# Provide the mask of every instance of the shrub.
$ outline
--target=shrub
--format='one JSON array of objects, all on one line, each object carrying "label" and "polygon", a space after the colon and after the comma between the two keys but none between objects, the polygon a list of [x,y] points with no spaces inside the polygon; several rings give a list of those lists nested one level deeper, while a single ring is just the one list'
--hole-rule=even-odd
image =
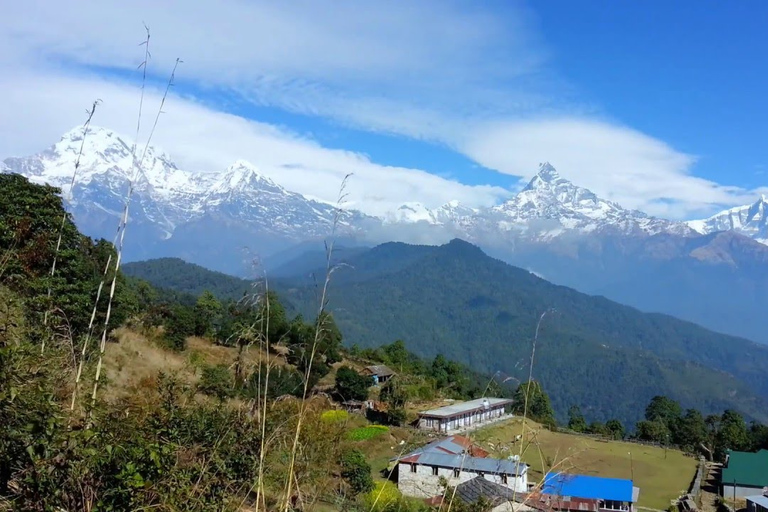
[{"label": "shrub", "polygon": [[371,468],[362,452],[356,449],[352,449],[342,454],[340,463],[342,468],[341,475],[347,482],[355,494],[358,494],[371,491],[374,487],[373,480],[371,476]]},{"label": "shrub", "polygon": [[376,512],[383,512],[389,507],[398,503],[401,498],[401,494],[397,488],[396,485],[388,481],[379,481],[381,482],[376,482],[374,488],[368,492],[365,499],[368,510]]},{"label": "shrub", "polygon": [[233,392],[234,381],[233,376],[229,369],[226,365],[218,365],[216,366],[205,366],[202,370],[202,374],[198,386],[198,390],[208,395],[216,397],[222,401],[231,396]]}]

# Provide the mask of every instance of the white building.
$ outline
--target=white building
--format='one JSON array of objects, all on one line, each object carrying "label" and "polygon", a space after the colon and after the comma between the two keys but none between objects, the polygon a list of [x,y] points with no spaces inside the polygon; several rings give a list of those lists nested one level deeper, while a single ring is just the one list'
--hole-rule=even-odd
[{"label": "white building", "polygon": [[419,428],[444,432],[454,431],[502,417],[506,414],[513,401],[509,399],[497,398],[480,398],[419,413]]},{"label": "white building", "polygon": [[479,476],[489,481],[521,493],[528,492],[528,465],[509,459],[497,459],[486,457],[487,453],[479,448],[467,445],[467,440],[456,435],[427,445],[398,459],[398,487],[404,495],[423,498],[429,498],[442,492],[441,480],[444,479],[448,486],[456,486]]}]

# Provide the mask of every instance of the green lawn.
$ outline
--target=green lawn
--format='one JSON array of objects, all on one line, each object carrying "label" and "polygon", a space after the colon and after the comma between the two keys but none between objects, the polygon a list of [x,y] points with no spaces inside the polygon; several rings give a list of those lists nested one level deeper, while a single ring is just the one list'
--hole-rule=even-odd
[{"label": "green lawn", "polygon": [[542,468],[585,474],[628,479],[634,475],[635,486],[640,487],[639,506],[667,510],[671,501],[686,491],[695,474],[696,460],[678,451],[618,441],[600,441],[583,436],[552,432],[531,421],[527,422],[525,440],[512,442],[521,432],[521,420],[516,419],[479,430],[471,434],[471,438],[497,456],[508,456],[518,454],[523,446],[522,460],[531,466],[530,480],[539,482],[544,472]]}]

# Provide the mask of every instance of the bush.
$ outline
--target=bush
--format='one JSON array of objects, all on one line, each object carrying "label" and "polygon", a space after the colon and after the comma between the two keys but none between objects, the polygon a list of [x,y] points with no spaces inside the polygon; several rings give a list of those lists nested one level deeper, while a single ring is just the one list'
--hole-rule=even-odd
[{"label": "bush", "polygon": [[382,481],[380,482],[376,482],[374,488],[367,493],[365,501],[368,509],[375,512],[384,512],[387,508],[396,504],[401,500],[401,494],[394,483],[387,481]]},{"label": "bush", "polygon": [[203,367],[202,374],[198,386],[198,390],[210,396],[214,396],[222,401],[233,395],[234,380],[233,376],[229,369],[226,365],[218,365],[216,366],[207,366]]},{"label": "bush", "polygon": [[390,408],[387,412],[387,423],[391,425],[398,426],[402,425],[406,422],[407,416],[406,412],[404,408]]},{"label": "bush", "polygon": [[356,449],[352,449],[342,454],[340,463],[342,468],[341,475],[347,482],[355,494],[358,494],[371,491],[374,487],[373,480],[371,476],[371,468],[362,452]]}]

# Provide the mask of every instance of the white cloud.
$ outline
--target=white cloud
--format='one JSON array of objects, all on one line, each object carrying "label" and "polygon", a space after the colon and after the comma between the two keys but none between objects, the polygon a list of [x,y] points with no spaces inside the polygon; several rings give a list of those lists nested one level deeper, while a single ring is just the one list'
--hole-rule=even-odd
[{"label": "white cloud", "polygon": [[[0,99],[5,117],[19,121],[1,128],[0,154],[36,151],[80,120],[83,107],[95,96],[115,95],[111,107],[106,99],[99,123],[131,134],[136,92],[88,74],[106,68],[132,74],[141,60],[142,21],[152,27],[150,74],[162,80],[177,56],[185,61],[179,78],[228,97],[335,120],[360,129],[400,134],[446,145],[494,170],[529,178],[539,161],[549,160],[568,178],[624,205],[668,217],[682,218],[709,213],[718,207],[745,203],[756,193],[714,183],[691,175],[696,159],[652,137],[614,123],[585,116],[571,88],[550,69],[546,44],[539,38],[536,18],[519,2],[504,2],[504,8],[492,13],[487,6],[439,0],[379,2],[332,1],[200,0],[191,3],[163,0],[51,2],[47,0],[30,0],[8,4],[0,20]],[[250,159],[287,187],[326,200],[333,199],[341,175],[355,170],[353,195],[368,212],[406,201],[419,201],[431,207],[454,197],[473,205],[488,204],[504,193],[494,187],[469,187],[416,170],[379,166],[357,153],[321,148],[317,143],[278,128],[221,113],[176,98],[157,140],[175,156],[200,169],[218,168],[239,157]]]},{"label": "white cloud", "polygon": [[[433,208],[458,197],[473,205],[492,205],[508,192],[496,187],[463,185],[417,169],[377,165],[364,156],[354,152],[325,148],[311,140],[270,125],[215,111],[186,99],[170,96],[152,143],[166,150],[182,168],[203,171],[221,171],[239,157],[253,162],[267,175],[290,190],[327,201],[335,201],[345,174],[355,173],[349,184],[349,206],[374,214],[381,214],[398,206],[405,201],[421,201]],[[3,112],[13,123],[0,123],[0,155],[10,156],[37,152],[55,142],[61,134],[85,119],[85,110],[96,97],[103,100],[94,118],[94,124],[103,125],[129,136],[134,135],[139,96],[137,88],[94,78],[70,77],[58,74],[18,72],[0,74],[0,93],[3,99]],[[160,91],[150,89],[145,100],[144,129],[140,142],[144,141],[160,101]]]},{"label": "white cloud", "polygon": [[697,157],[679,152],[662,142],[632,129],[596,120],[566,118],[482,124],[475,127],[460,145],[460,149],[483,165],[508,174],[530,178],[540,162],[549,161],[562,176],[606,198],[627,207],[641,210],[653,215],[670,218],[685,218],[693,215],[710,213],[719,206],[747,203],[754,200],[759,192],[720,184],[691,175],[690,171]]}]

